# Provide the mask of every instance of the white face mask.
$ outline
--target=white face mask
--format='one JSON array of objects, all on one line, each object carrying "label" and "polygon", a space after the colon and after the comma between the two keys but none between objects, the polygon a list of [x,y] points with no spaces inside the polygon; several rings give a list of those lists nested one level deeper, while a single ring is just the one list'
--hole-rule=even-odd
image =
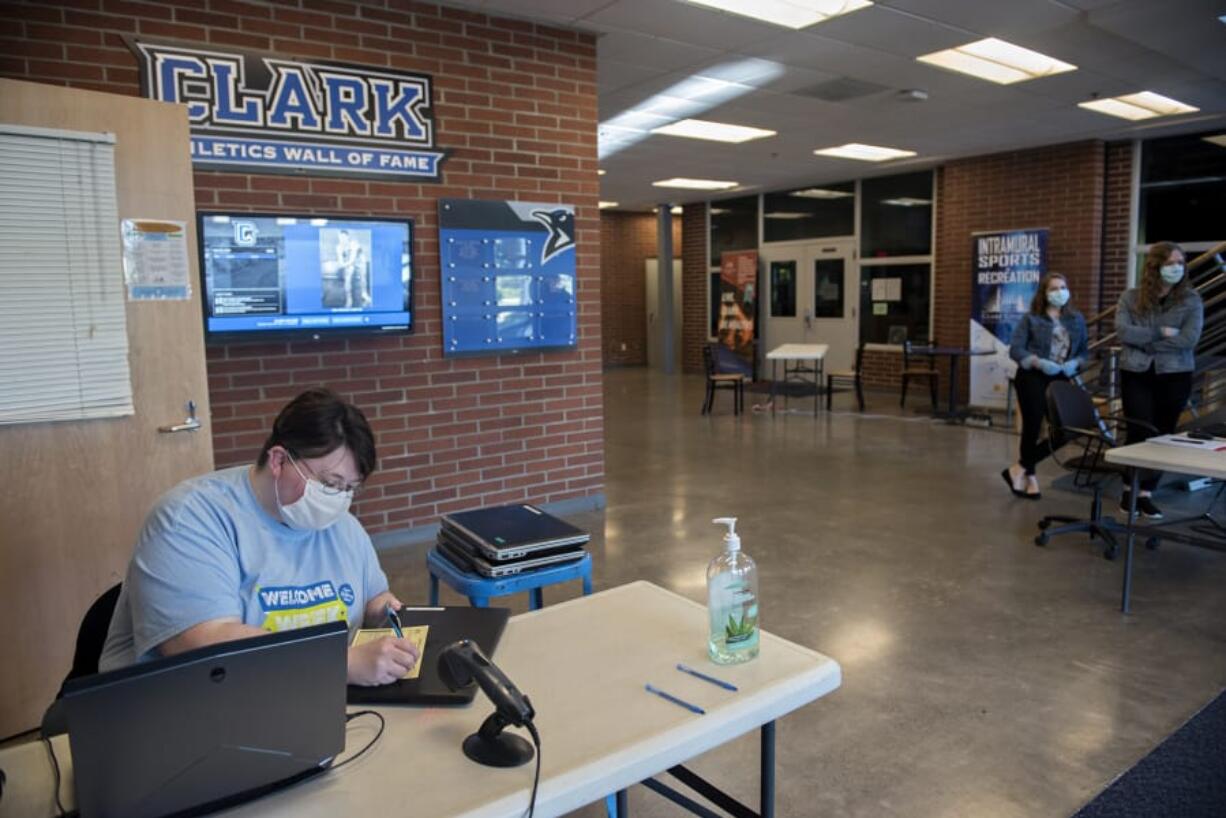
[{"label": "white face mask", "polygon": [[328,493],[321,483],[304,475],[292,458],[287,457],[290,463],[306,483],[303,495],[296,501],[287,505],[281,505],[276,481],[274,481],[274,492],[282,519],[289,527],[299,530],[322,530],[335,522],[348,511],[354,495],[351,491]]},{"label": "white face mask", "polygon": [[1062,287],[1055,289],[1047,290],[1047,299],[1049,304],[1055,307],[1061,308],[1068,303],[1070,295],[1067,288]]},{"label": "white face mask", "polygon": [[1184,275],[1184,265],[1177,263],[1164,265],[1160,269],[1160,274],[1164,282],[1172,285],[1177,284],[1181,281]]}]

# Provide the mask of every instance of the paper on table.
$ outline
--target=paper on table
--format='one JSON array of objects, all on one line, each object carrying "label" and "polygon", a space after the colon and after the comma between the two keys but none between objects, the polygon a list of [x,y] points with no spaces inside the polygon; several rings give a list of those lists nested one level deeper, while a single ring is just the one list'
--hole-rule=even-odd
[{"label": "paper on table", "polygon": [[[417,648],[419,657],[423,657],[429,626],[402,627],[402,632],[405,639],[413,643]],[[379,629],[361,629],[357,631],[352,644],[355,647],[386,637],[395,637],[394,631],[390,628],[381,628]],[[408,679],[416,679],[420,675],[421,663],[420,658],[415,666],[401,678]]]},{"label": "paper on table", "polygon": [[1168,434],[1149,438],[1148,442],[1182,448],[1193,448],[1215,452],[1226,451],[1226,440],[1221,439],[1203,440],[1194,439],[1182,434]]}]

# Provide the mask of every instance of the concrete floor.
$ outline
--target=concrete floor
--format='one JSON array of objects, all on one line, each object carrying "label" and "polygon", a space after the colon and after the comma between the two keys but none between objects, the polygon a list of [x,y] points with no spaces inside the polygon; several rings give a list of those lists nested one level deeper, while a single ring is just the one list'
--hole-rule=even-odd
[{"label": "concrete floor", "polygon": [[[702,379],[624,368],[606,374],[607,510],[571,518],[592,531],[596,589],[643,578],[704,602],[706,562],[720,549],[720,531],[708,522],[714,516],[738,515],[745,550],[759,563],[764,628],[836,658],[844,669],[843,689],[779,721],[777,814],[788,816],[1069,816],[1218,693],[1226,682],[1226,556],[1174,545],[1137,553],[1132,616],[1118,613],[1122,561],[1106,562],[1087,538],[1064,536],[1042,550],[1031,543],[1042,513],[1084,514],[1087,500],[1049,485],[1062,471],[1050,461],[1039,470],[1045,498],[1037,504],[1012,498],[997,473],[1016,456],[1016,437],[994,431],[941,425],[896,410],[896,394],[869,394],[869,416],[852,413],[850,396],[838,395],[833,414],[732,415],[730,396],[720,394],[715,415],[700,417]],[[752,804],[758,794],[756,733],[695,760],[691,767]],[[394,589],[414,599],[426,598],[421,546],[381,553]],[[669,816],[688,814],[640,786],[629,793],[632,815]],[[1178,492],[1162,505],[1199,510],[1212,498],[1203,492],[1189,497]],[[546,603],[577,594],[578,588],[546,592]],[[594,805],[575,815],[592,818],[604,812]],[[812,403],[794,400],[793,410],[807,411]]]}]

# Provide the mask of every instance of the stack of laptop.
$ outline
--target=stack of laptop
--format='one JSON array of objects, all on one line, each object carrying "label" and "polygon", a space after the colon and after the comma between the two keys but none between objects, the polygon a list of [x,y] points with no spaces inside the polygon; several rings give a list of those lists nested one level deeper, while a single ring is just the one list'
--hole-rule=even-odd
[{"label": "stack of laptop", "polygon": [[462,570],[491,578],[511,576],[523,572],[583,558],[590,534],[529,504],[515,504],[443,515],[437,545],[440,552]]}]

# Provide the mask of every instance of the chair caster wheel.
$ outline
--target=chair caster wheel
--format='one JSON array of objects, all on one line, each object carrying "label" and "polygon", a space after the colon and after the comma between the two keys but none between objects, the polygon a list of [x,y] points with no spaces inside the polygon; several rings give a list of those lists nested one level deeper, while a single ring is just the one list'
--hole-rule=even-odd
[{"label": "chair caster wheel", "polygon": [[1045,530],[1051,525],[1051,521],[1044,519],[1039,521],[1038,526],[1040,530]]},{"label": "chair caster wheel", "polygon": [[1103,559],[1110,561],[1114,561],[1117,555],[1117,546],[1112,545],[1107,547],[1103,551]]},{"label": "chair caster wheel", "polygon": [[1049,541],[1049,536],[1045,533],[1041,533],[1035,537],[1034,540],[1035,545],[1042,547],[1047,545]]},{"label": "chair caster wheel", "polygon": [[1145,544],[1146,550],[1156,550],[1159,546],[1160,542],[1159,538],[1155,537],[1151,537],[1146,540]]}]

